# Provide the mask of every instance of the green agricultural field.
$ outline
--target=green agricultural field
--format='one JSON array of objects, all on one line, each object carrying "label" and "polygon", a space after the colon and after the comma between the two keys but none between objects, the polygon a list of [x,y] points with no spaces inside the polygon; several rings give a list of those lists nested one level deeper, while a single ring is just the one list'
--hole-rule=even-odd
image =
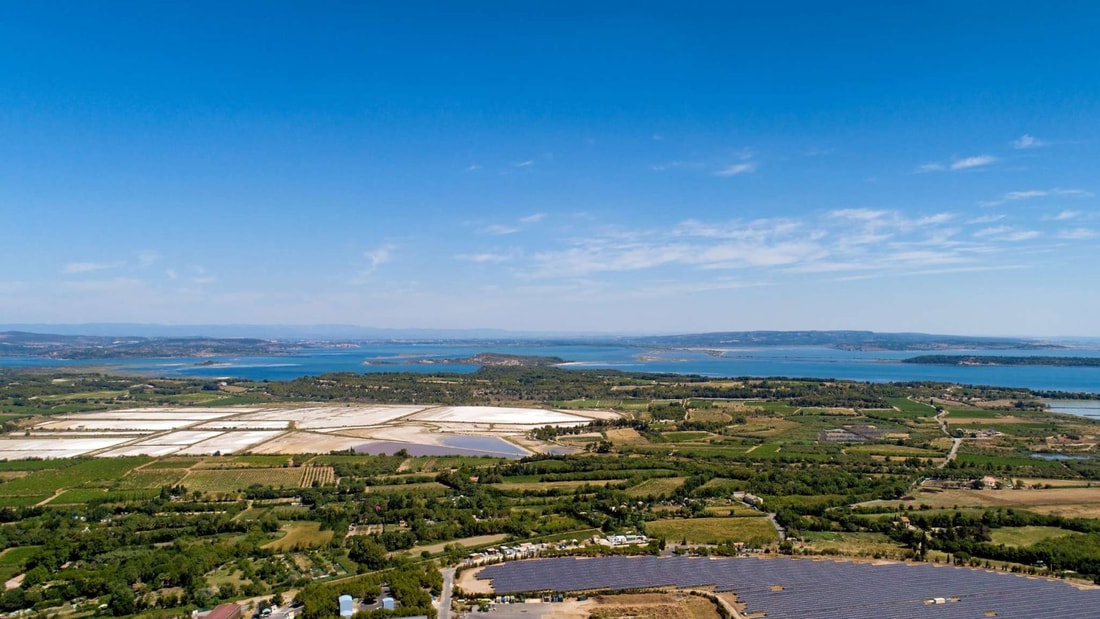
[{"label": "green agricultural field", "polygon": [[544,482],[535,481],[525,482],[507,482],[490,485],[505,492],[541,491],[552,490],[574,490],[588,485],[598,489],[607,486],[617,486],[626,482],[626,479],[600,479],[596,480],[579,480]]},{"label": "green agricultural field", "polygon": [[0,553],[0,581],[6,581],[17,575],[21,572],[26,561],[38,553],[41,546],[24,546],[9,548]]},{"label": "green agricultural field", "polygon": [[180,482],[189,490],[211,493],[218,493],[242,491],[254,485],[290,488],[298,488],[301,480],[301,470],[297,468],[236,468],[232,469],[203,469],[195,470]]},{"label": "green agricultural field", "polygon": [[929,458],[942,457],[946,454],[938,451],[901,445],[885,444],[859,444],[844,447],[847,453],[865,453],[877,455],[899,456],[904,457],[914,456],[921,458]]},{"label": "green agricultural field", "polygon": [[241,455],[225,457],[212,457],[203,459],[193,468],[200,469],[258,468],[270,468],[287,467],[294,457],[287,455]]},{"label": "green agricultural field", "polygon": [[125,390],[102,390],[98,391],[77,393],[41,396],[39,399],[46,402],[56,402],[80,400],[112,400],[129,395],[129,392]]},{"label": "green agricultural field", "polygon": [[431,482],[406,484],[390,485],[369,486],[365,488],[365,492],[376,494],[415,494],[421,496],[438,496],[446,493],[448,488],[442,484],[433,481]]},{"label": "green agricultural field", "polygon": [[152,490],[110,490],[99,488],[77,488],[64,491],[48,503],[52,506],[81,504],[100,501],[107,502],[120,502],[151,499],[157,496],[159,492]]},{"label": "green agricultural field", "polygon": [[949,408],[948,418],[963,418],[994,419],[1003,416],[1004,412],[1000,411],[986,410],[975,408],[958,409],[954,408]]},{"label": "green agricultural field", "polygon": [[297,548],[312,548],[325,546],[332,538],[335,533],[330,530],[322,531],[320,523],[307,521],[290,524],[283,527],[284,535],[278,539],[264,545],[264,548],[280,551],[285,551]]},{"label": "green agricultural field", "polygon": [[836,554],[851,556],[880,556],[896,558],[900,558],[904,551],[884,534],[878,533],[804,532],[803,537],[808,547],[819,553]]},{"label": "green agricultural field", "polygon": [[746,485],[745,481],[721,478],[715,478],[708,481],[695,490],[697,494],[714,496],[726,494],[731,494],[736,491],[743,491]]},{"label": "green agricultural field", "polygon": [[710,505],[704,508],[704,512],[707,516],[720,517],[757,517],[762,515],[760,511],[741,503],[733,503],[726,505]]},{"label": "green agricultural field", "polygon": [[141,470],[134,470],[120,479],[114,487],[121,490],[128,489],[158,489],[162,487],[177,485],[187,474],[187,469],[158,469],[152,470],[146,468]]},{"label": "green agricultural field", "polygon": [[4,496],[0,496],[0,507],[25,507],[32,506],[53,496],[52,494],[43,495],[38,494],[36,495]]},{"label": "green agricultural field", "polygon": [[1079,536],[1083,534],[1055,527],[1039,526],[1026,526],[1022,527],[1008,527],[993,529],[991,533],[992,543],[1001,544],[1012,547],[1027,547],[1045,540],[1071,536]]},{"label": "green agricultural field", "polygon": [[270,508],[262,507],[253,507],[243,511],[236,516],[234,520],[243,520],[248,521],[257,520],[270,510]]},{"label": "green agricultural field", "polygon": [[107,487],[135,467],[148,462],[151,458],[139,457],[104,458],[60,460],[50,461],[56,465],[52,468],[35,471],[24,477],[0,484],[0,497],[6,497],[49,494],[58,490],[85,487]]},{"label": "green agricultural field", "polygon": [[645,529],[649,537],[662,537],[671,542],[685,540],[689,543],[720,544],[727,542],[737,542],[757,544],[766,544],[778,541],[778,535],[770,520],[763,516],[754,517],[674,519],[646,522]]},{"label": "green agricultural field", "polygon": [[670,442],[697,441],[705,439],[712,435],[708,432],[702,431],[671,431],[662,433],[661,435],[663,439]]},{"label": "green agricultural field", "polygon": [[169,456],[161,458],[146,465],[142,470],[146,471],[156,469],[187,469],[197,465],[204,459],[197,457]]},{"label": "green agricultural field", "polygon": [[652,496],[669,496],[682,485],[686,478],[682,477],[671,477],[667,478],[657,478],[649,479],[631,488],[626,491],[628,495],[633,497]]},{"label": "green agricultural field", "polygon": [[784,402],[772,401],[745,401],[745,407],[758,408],[766,412],[780,414],[791,414],[799,409]]}]

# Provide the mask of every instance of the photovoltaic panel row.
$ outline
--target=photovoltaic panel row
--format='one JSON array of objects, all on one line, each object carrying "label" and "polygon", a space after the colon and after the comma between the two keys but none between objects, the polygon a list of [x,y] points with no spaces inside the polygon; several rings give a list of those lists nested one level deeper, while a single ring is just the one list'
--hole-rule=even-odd
[{"label": "photovoltaic panel row", "polygon": [[[487,567],[478,578],[491,579],[495,592],[574,591],[597,589],[631,589],[668,586],[684,588],[713,586],[717,591],[734,591],[750,612],[767,612],[770,619],[781,619],[811,616],[825,618],[934,617],[938,619],[964,619],[989,616],[1005,617],[1052,618],[1100,617],[1100,591],[1080,591],[1065,583],[1043,579],[1025,578],[997,572],[923,564],[872,564],[775,558],[710,559],[683,557],[604,557],[591,559],[565,558],[512,562]],[[942,604],[928,604],[933,597],[947,600]]]}]

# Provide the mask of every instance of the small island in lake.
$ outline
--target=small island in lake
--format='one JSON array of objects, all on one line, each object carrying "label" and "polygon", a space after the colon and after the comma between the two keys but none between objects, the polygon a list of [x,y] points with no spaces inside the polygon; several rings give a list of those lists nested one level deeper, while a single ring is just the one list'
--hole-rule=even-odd
[{"label": "small island in lake", "polygon": [[922,355],[902,360],[903,363],[930,365],[963,366],[1040,366],[1063,367],[1100,367],[1100,358],[1094,357],[1023,356],[973,355]]}]

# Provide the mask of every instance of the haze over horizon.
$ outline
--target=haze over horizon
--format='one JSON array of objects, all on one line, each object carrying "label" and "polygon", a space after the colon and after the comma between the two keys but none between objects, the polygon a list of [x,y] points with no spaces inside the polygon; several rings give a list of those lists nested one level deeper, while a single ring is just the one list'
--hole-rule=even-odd
[{"label": "haze over horizon", "polygon": [[0,11],[0,324],[111,323],[297,325],[347,324],[400,329],[500,329],[525,332],[687,333],[716,331],[841,329],[971,335],[1100,336],[1100,197],[1100,63],[1100,5],[984,2],[906,5],[787,3],[764,6],[616,3],[363,5],[336,3],[7,3]]}]

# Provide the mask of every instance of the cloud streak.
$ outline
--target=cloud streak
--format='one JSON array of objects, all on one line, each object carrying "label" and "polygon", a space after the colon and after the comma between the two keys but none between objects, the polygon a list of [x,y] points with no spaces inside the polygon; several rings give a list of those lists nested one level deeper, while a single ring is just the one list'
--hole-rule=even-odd
[{"label": "cloud streak", "polygon": [[959,159],[954,159],[948,162],[943,162],[937,161],[925,163],[918,166],[914,171],[917,173],[925,173],[947,171],[960,171],[984,167],[995,163],[1000,160],[992,155],[984,154],[982,155],[972,156]]},{"label": "cloud streak", "polygon": [[729,177],[752,173],[756,171],[757,167],[756,163],[751,161],[743,163],[729,165],[715,172],[715,175],[721,177]]},{"label": "cloud streak", "polygon": [[1019,150],[1023,150],[1037,148],[1048,145],[1047,143],[1029,134],[1024,134],[1011,143],[1013,148]]}]

